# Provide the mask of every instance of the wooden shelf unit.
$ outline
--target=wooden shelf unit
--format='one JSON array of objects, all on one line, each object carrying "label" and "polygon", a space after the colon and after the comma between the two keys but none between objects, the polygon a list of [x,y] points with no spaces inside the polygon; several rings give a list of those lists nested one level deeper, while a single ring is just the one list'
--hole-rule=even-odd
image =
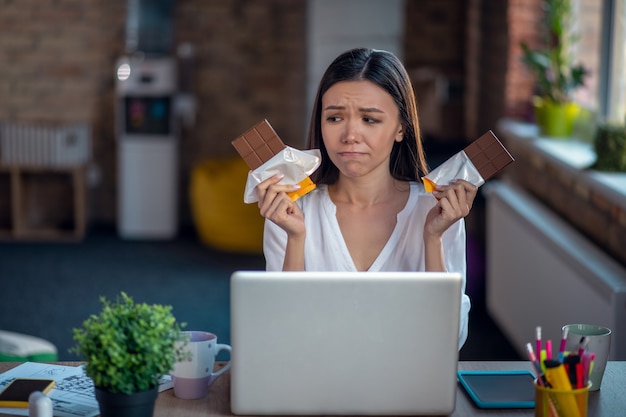
[{"label": "wooden shelf unit", "polygon": [[0,166],[0,239],[7,240],[79,240],[84,238],[86,217],[85,167],[52,168],[17,166]]}]

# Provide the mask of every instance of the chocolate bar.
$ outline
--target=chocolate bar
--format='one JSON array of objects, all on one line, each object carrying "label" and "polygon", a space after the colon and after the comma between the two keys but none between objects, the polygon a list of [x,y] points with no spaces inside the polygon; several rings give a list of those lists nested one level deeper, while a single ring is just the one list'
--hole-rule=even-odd
[{"label": "chocolate bar", "polygon": [[[232,144],[251,170],[255,170],[264,163],[283,150],[286,146],[266,119],[259,123],[231,142]],[[298,182],[300,189],[287,193],[294,201],[317,187],[307,175],[306,177]]]},{"label": "chocolate bar", "polygon": [[232,141],[232,144],[247,164],[251,170],[254,170],[285,148],[286,146],[266,119],[259,123]]},{"label": "chocolate bar", "polygon": [[509,164],[514,161],[514,159],[490,129],[489,131],[484,134],[466,147],[464,151],[485,181],[493,176]]}]

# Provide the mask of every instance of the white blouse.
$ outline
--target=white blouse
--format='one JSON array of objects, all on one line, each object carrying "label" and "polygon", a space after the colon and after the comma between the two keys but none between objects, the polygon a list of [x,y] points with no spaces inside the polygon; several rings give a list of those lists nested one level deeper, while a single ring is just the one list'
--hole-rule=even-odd
[{"label": "white blouse", "polygon": [[[330,198],[326,184],[320,184],[316,189],[301,197],[296,201],[303,211],[306,230],[304,261],[305,271],[357,271],[342,235],[336,216],[336,207]],[[385,246],[368,271],[425,271],[423,232],[426,215],[437,202],[431,194],[425,192],[422,183],[411,182],[410,193],[406,206],[398,213],[396,226]],[[470,298],[465,294],[466,278],[466,241],[464,220],[461,219],[450,227],[442,236],[446,267],[447,271],[460,272],[462,276],[459,345],[459,350],[467,339]],[[264,234],[264,252],[267,270],[276,271],[282,270],[287,238],[286,232],[274,223],[266,220]]]}]

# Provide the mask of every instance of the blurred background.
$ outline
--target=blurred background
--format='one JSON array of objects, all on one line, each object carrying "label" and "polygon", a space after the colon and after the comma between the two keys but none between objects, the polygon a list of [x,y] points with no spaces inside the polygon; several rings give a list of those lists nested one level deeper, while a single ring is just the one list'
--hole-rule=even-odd
[{"label": "blurred background", "polygon": [[[174,314],[194,328],[213,329],[228,343],[228,275],[235,269],[263,269],[260,247],[262,221],[255,207],[241,203],[246,171],[230,142],[262,119],[268,120],[286,144],[303,149],[315,90],[325,67],[340,53],[355,46],[391,50],[403,60],[414,85],[429,164],[433,168],[491,128],[517,159],[505,176],[538,199],[612,262],[609,274],[612,285],[602,296],[623,301],[624,287],[626,205],[620,184],[594,195],[595,182],[565,180],[561,170],[547,169],[564,184],[560,195],[576,194],[581,198],[571,215],[572,201],[554,203],[537,184],[555,183],[536,174],[547,170],[517,137],[538,135],[517,133],[534,126],[533,98],[537,87],[532,73],[521,61],[521,41],[540,46],[546,40],[538,28],[546,10],[545,0],[116,0],[0,0],[0,311],[0,329],[34,335],[53,341],[65,359],[72,327],[98,308],[98,297],[126,290],[139,299],[175,305]],[[583,35],[573,52],[590,70],[585,87],[576,93],[577,102],[600,116],[624,115],[624,5],[622,0],[574,0],[574,24]],[[486,288],[489,263],[487,200],[481,193],[468,220],[468,291],[474,300],[473,327],[464,358],[477,359],[516,358],[523,350],[522,337],[533,338],[534,323],[519,324],[509,317],[493,317]],[[592,318],[613,325],[623,314],[626,304]],[[612,229],[610,236],[596,236],[593,230]],[[554,274],[552,269],[531,274]]]},{"label": "blurred background", "polygon": [[[141,124],[133,128],[129,119],[152,119],[154,135],[160,132],[175,142],[177,168],[172,172],[182,196],[177,204],[179,224],[192,223],[185,192],[192,167],[208,158],[235,155],[230,141],[265,117],[288,145],[304,146],[309,108],[322,71],[338,53],[356,46],[378,47],[398,54],[415,77],[425,133],[439,144],[473,139],[505,115],[525,114],[532,92],[533,77],[523,69],[516,54],[518,38],[533,36],[533,14],[539,16],[541,2],[463,1],[291,1],[285,0],[255,1],[132,0],[126,1],[3,1],[0,14],[2,20],[0,121],[35,125],[86,124],[90,130],[91,146],[87,184],[86,224],[118,222],[118,189],[123,179],[118,177],[118,153],[126,134],[143,134]],[[195,107],[176,114],[175,102],[180,93],[188,93]],[[121,61],[132,60],[131,86],[123,86]]]}]

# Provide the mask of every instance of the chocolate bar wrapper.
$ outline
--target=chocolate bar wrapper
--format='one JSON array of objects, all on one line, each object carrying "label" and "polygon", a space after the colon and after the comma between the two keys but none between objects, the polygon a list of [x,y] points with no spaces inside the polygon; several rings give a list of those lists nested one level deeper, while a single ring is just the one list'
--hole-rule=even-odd
[{"label": "chocolate bar wrapper", "polygon": [[279,173],[283,174],[284,178],[279,182],[285,184],[299,184],[303,187],[302,192],[298,195],[303,195],[315,187],[315,184],[307,180],[309,175],[317,169],[321,163],[321,156],[320,151],[316,149],[303,151],[287,146],[254,170],[249,171],[244,194],[244,202],[248,204],[258,202],[258,197],[255,188],[261,182]]},{"label": "chocolate bar wrapper", "polygon": [[478,187],[488,180],[515,160],[490,129],[489,130],[430,173],[422,178],[426,192],[431,192],[439,185],[448,184],[454,179],[463,179],[473,184]]},{"label": "chocolate bar wrapper", "polygon": [[446,185],[455,179],[462,179],[467,181],[478,187],[486,183],[475,166],[464,151],[462,150],[450,158],[428,174],[422,178],[426,192],[433,192],[437,185]]}]

